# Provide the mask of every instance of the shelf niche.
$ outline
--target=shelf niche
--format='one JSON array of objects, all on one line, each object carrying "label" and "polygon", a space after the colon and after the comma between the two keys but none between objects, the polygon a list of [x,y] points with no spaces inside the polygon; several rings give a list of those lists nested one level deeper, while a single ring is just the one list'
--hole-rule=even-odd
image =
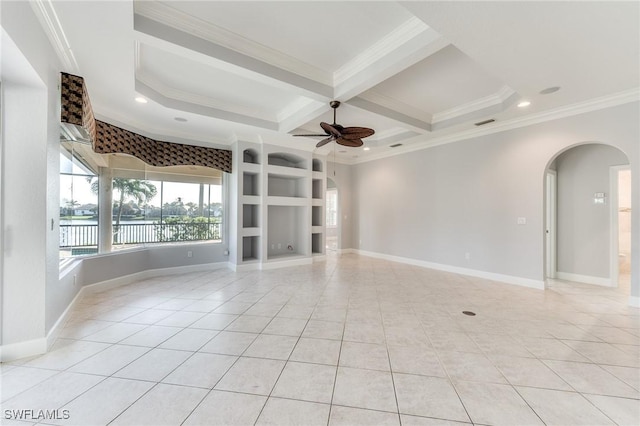
[{"label": "shelf niche", "polygon": [[313,233],[312,236],[312,254],[321,254],[323,253],[322,246],[322,234],[320,233]]},{"label": "shelf niche", "polygon": [[245,149],[243,152],[243,162],[245,163],[256,164],[260,164],[259,157],[259,155],[257,151],[253,149]]},{"label": "shelf niche", "polygon": [[317,172],[322,172],[322,161],[318,159],[313,159],[312,162],[312,171]]},{"label": "shelf niche", "polygon": [[259,237],[255,236],[251,236],[249,237],[243,237],[242,240],[243,247],[242,250],[242,260],[245,261],[259,260]]},{"label": "shelf niche", "polygon": [[256,173],[243,172],[243,195],[251,196],[255,196],[259,195],[259,175]]},{"label": "shelf niche", "polygon": [[305,186],[306,178],[285,176],[273,174],[268,174],[268,196],[290,197],[303,198],[307,196],[307,191]]},{"label": "shelf niche", "polygon": [[322,193],[322,180],[320,179],[313,179],[312,182],[312,198],[315,199],[321,199],[323,198]]},{"label": "shelf niche", "polygon": [[251,204],[243,204],[243,228],[255,228],[259,227],[259,206]]},{"label": "shelf niche", "polygon": [[322,226],[322,207],[320,206],[313,206],[312,209],[312,226]]},{"label": "shelf niche", "polygon": [[274,153],[268,154],[268,164],[276,166],[293,168],[300,169],[307,169],[307,161],[303,158],[292,154],[286,153],[279,153]]},{"label": "shelf niche", "polygon": [[306,245],[309,244],[308,236],[304,236],[308,230],[308,207],[284,206],[268,206],[268,230],[267,259],[292,256],[308,255],[308,249]]}]

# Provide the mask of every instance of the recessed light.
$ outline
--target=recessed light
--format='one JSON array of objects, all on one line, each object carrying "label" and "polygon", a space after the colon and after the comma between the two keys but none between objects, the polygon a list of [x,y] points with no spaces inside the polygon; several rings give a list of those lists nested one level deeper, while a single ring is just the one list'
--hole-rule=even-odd
[{"label": "recessed light", "polygon": [[147,99],[146,99],[142,97],[136,97],[135,100],[136,102],[145,104],[146,103],[148,102]]},{"label": "recessed light", "polygon": [[180,117],[175,117],[174,120],[180,122],[187,122],[188,120],[186,118]]},{"label": "recessed light", "polygon": [[544,95],[554,93],[561,89],[560,88],[559,86],[554,86],[552,87],[551,87],[541,90],[539,93]]},{"label": "recessed light", "polygon": [[364,147],[363,150],[365,151],[369,151],[370,149],[370,147]]},{"label": "recessed light", "polygon": [[517,106],[520,108],[524,108],[530,105],[532,103],[529,101],[524,101],[520,102]]}]

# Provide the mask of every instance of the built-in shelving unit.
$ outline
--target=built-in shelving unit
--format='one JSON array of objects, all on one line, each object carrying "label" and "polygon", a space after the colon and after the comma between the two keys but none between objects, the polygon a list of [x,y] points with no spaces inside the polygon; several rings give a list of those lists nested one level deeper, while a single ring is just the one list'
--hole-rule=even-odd
[{"label": "built-in shelving unit", "polygon": [[237,157],[235,175],[238,189],[236,222],[229,221],[236,228],[230,233],[235,236],[238,245],[234,261],[236,265],[256,263],[258,268],[268,265],[275,267],[280,261],[284,265],[310,262],[325,253],[324,246],[324,200],[326,188],[325,158],[315,157],[309,152],[293,150],[282,151],[281,147],[271,145],[246,142],[237,142],[234,146]]}]

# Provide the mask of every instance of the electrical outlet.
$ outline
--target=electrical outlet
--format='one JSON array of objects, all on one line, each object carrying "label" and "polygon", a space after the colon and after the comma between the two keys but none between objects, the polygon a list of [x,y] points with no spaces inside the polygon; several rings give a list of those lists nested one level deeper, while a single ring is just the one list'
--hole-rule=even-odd
[{"label": "electrical outlet", "polygon": [[517,220],[517,224],[520,225],[526,225],[527,221],[526,222],[526,217],[518,217]]},{"label": "electrical outlet", "polygon": [[282,244],[280,243],[278,243],[277,246],[278,249],[281,249],[282,248]]},{"label": "electrical outlet", "polygon": [[226,256],[230,255],[229,254],[229,250],[224,250],[223,254]]},{"label": "electrical outlet", "polygon": [[469,252],[466,252],[465,255],[465,260],[469,261],[471,256]]},{"label": "electrical outlet", "polygon": [[272,250],[275,249],[275,244],[271,244],[271,248]]},{"label": "electrical outlet", "polygon": [[193,257],[193,253],[190,249],[188,252],[187,250],[187,257],[189,258]]}]

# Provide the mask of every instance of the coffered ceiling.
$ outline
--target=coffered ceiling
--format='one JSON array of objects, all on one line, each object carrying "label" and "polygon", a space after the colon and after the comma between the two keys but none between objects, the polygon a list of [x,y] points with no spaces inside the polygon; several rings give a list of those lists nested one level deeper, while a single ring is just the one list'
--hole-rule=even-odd
[{"label": "coffered ceiling", "polygon": [[[329,100],[336,99],[344,103],[337,112],[340,125],[372,127],[377,133],[364,141],[369,150],[340,148],[338,155],[345,161],[360,161],[392,153],[390,145],[403,144],[403,149],[457,140],[480,130],[474,123],[494,118],[483,131],[587,108],[626,102],[638,98],[640,51],[638,2],[415,2],[322,1],[314,2],[230,1],[69,1],[39,0],[32,3],[66,68],[62,70],[85,77],[97,117],[154,138],[221,147],[240,139],[314,150],[316,139],[292,137],[292,133],[320,133],[319,121],[333,121]],[[561,90],[544,96],[539,91],[556,85]],[[532,103],[524,109],[516,106],[523,99]],[[148,103],[136,103],[135,97],[144,97]],[[321,152],[333,150],[330,143]]]}]

